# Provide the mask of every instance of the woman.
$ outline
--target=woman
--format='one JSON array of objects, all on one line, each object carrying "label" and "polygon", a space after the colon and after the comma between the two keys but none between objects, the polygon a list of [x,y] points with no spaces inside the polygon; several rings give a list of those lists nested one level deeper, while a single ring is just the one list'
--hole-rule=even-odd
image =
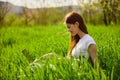
[{"label": "woman", "polygon": [[81,18],[80,14],[74,11],[73,11],[69,13],[68,13],[65,18],[65,23],[69,32],[71,33],[71,36],[70,49],[68,53],[68,56],[71,57],[76,58],[80,56],[78,55],[82,55],[83,57],[87,57],[91,59],[91,60],[94,65],[96,61],[97,51],[96,44],[92,37],[89,35],[85,24],[82,17]]},{"label": "woman", "polygon": [[[97,53],[96,44],[92,37],[89,35],[88,36],[88,32],[85,24],[82,18],[79,13],[78,13],[74,11],[73,11],[69,13],[68,13],[65,18],[65,23],[69,32],[71,33],[71,36],[70,49],[68,53],[68,57],[73,58],[77,58],[81,55],[86,58],[90,58],[93,64],[95,64],[96,60]],[[41,57],[39,57],[41,58],[34,61],[35,62],[36,62],[40,60],[43,60],[49,57],[51,58],[55,57],[55,58],[59,59],[61,58],[57,55],[52,53],[47,53],[49,54],[46,54]],[[24,50],[23,52],[25,52]]]}]

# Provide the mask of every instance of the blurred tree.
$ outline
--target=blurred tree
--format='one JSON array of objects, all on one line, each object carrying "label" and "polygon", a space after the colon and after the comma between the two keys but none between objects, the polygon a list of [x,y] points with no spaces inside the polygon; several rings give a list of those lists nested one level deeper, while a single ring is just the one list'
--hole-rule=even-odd
[{"label": "blurred tree", "polygon": [[120,21],[120,0],[87,0],[87,3],[86,0],[78,0],[78,2],[80,6],[80,7],[82,10],[83,17],[85,17],[85,21],[89,23],[98,24],[104,23],[105,25],[114,24],[118,24]]},{"label": "blurred tree", "polygon": [[0,2],[0,25],[2,26],[4,22],[5,17],[10,10],[11,7],[8,5],[8,2]]},{"label": "blurred tree", "polygon": [[37,17],[35,23],[36,21],[36,24],[40,25],[38,24],[44,25],[48,24],[48,22],[50,15],[49,16],[50,13],[48,8],[41,8],[37,9]]},{"label": "blurred tree", "polygon": [[104,21],[105,25],[114,24],[118,24],[116,23],[120,22],[120,0],[100,0],[100,3],[103,11]]},{"label": "blurred tree", "polygon": [[[56,24],[63,20],[64,16],[66,13],[67,11],[68,13],[68,8],[70,7],[55,7],[57,8],[53,7],[55,8],[42,8],[36,9],[37,13],[35,23],[38,25],[45,25],[52,24]],[[66,8],[66,9],[65,10],[65,8]]]},{"label": "blurred tree", "polygon": [[26,8],[27,7],[23,7],[22,10],[22,14],[24,18],[24,25],[26,25],[27,26],[31,21],[35,19],[35,15],[36,15],[34,11],[34,10]]},{"label": "blurred tree", "polygon": [[102,9],[100,8],[100,4],[94,0],[88,0],[87,2],[83,2],[86,0],[79,0],[79,6],[81,9],[82,10],[81,13],[84,18],[84,19],[87,23],[94,24],[99,24],[103,23],[102,20],[102,16],[101,18],[102,14]]}]

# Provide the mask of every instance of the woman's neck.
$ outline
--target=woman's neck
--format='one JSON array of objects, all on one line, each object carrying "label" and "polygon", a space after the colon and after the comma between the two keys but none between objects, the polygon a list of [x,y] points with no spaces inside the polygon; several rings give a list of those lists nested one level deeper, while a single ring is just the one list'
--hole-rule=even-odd
[{"label": "woman's neck", "polygon": [[87,34],[81,31],[78,33],[78,34],[80,38],[81,38]]}]

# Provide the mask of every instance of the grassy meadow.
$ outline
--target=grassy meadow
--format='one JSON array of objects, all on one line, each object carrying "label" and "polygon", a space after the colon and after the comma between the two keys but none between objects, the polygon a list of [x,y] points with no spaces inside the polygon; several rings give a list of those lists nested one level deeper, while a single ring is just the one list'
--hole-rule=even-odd
[{"label": "grassy meadow", "polygon": [[[108,27],[103,26],[99,26],[87,25],[88,30],[89,34],[93,37],[97,44],[98,54],[98,62],[95,68],[93,68],[89,62],[85,59],[81,57],[80,60],[66,60],[62,59],[62,58],[66,56],[68,51],[70,35],[65,26],[63,25],[53,25],[55,26],[47,25],[49,26],[44,26],[24,27],[17,27],[17,26],[5,28],[1,28],[0,31],[0,80],[120,80],[120,30],[120,26],[106,26]],[[47,53],[52,53],[50,52],[60,55],[62,60],[50,59],[49,58],[42,62],[42,61],[32,64],[32,61]],[[28,54],[28,59],[24,56],[22,52],[25,49],[29,55]]]}]

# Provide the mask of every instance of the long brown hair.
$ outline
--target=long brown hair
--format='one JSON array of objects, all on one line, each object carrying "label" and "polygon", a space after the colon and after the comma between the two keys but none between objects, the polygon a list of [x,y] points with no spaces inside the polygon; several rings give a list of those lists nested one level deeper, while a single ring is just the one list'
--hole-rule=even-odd
[{"label": "long brown hair", "polygon": [[[74,22],[78,22],[79,24],[79,29],[83,32],[87,34],[88,34],[88,32],[85,24],[83,19],[80,14],[75,11],[71,11],[73,12],[68,13],[65,18],[65,23],[74,24],[76,23]],[[81,38],[77,35],[73,36],[71,36],[70,45],[69,49],[70,47],[68,54],[69,57],[71,57],[71,54],[72,50],[79,40]]]}]

